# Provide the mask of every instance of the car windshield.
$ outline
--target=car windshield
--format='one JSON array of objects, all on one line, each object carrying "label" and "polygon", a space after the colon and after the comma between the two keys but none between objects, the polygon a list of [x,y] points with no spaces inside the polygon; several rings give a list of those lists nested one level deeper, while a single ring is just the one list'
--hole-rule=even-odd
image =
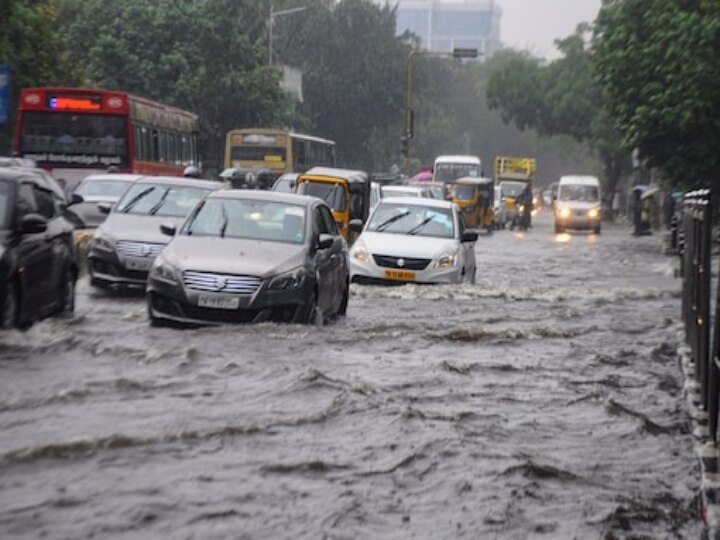
[{"label": "car windshield", "polygon": [[109,180],[86,180],[77,188],[76,192],[85,198],[96,197],[120,197],[128,185],[129,181]]},{"label": "car windshield", "polygon": [[297,244],[303,244],[305,240],[305,228],[306,212],[303,206],[285,203],[251,200],[219,198],[212,198],[203,202],[183,227],[181,234],[187,235],[254,239]]},{"label": "car windshield", "polygon": [[116,212],[140,215],[154,215],[170,217],[185,217],[199,200],[211,190],[194,187],[176,186],[164,184],[154,184],[142,183],[133,185],[125,194],[117,207]]},{"label": "car windshield", "polygon": [[474,200],[475,196],[475,187],[473,186],[458,184],[454,186],[454,198],[467,201]]},{"label": "car windshield", "polygon": [[344,189],[342,185],[337,183],[325,182],[303,181],[298,187],[298,193],[306,195],[313,196],[323,199],[333,210],[340,211],[345,211],[346,205]]},{"label": "car windshield", "polygon": [[0,230],[8,230],[10,227],[11,210],[12,184],[6,181],[0,181]]},{"label": "car windshield", "polygon": [[599,195],[597,186],[587,185],[563,185],[559,191],[558,200],[563,201],[597,202],[599,201]]},{"label": "car windshield", "polygon": [[435,165],[434,174],[434,180],[442,182],[451,182],[457,179],[465,176],[474,177],[480,177],[480,166],[476,164],[448,163],[440,163]]},{"label": "car windshield", "polygon": [[501,187],[502,197],[516,197],[522,192],[525,187],[525,183],[521,182],[502,182]]},{"label": "car windshield", "polygon": [[367,228],[368,232],[374,232],[446,238],[453,238],[455,234],[453,215],[451,208],[438,208],[419,205],[406,205],[380,202],[371,218]]}]

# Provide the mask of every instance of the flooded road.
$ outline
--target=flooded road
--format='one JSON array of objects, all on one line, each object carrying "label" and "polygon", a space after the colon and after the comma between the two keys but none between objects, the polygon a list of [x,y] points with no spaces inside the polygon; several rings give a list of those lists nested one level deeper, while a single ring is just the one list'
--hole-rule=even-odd
[{"label": "flooded road", "polygon": [[658,237],[633,238],[627,226],[608,226],[599,237],[582,233],[554,236],[549,216],[540,217],[529,233],[498,232],[477,241],[478,279],[477,285],[382,288],[353,286],[347,318],[321,327],[276,324],[183,330],[149,328],[142,297],[106,297],[80,282],[76,318],[41,322],[26,332],[0,333],[0,537],[5,538],[644,538],[698,538],[701,528],[697,498],[699,479],[677,357],[681,282],[672,276],[675,259],[662,255]]}]

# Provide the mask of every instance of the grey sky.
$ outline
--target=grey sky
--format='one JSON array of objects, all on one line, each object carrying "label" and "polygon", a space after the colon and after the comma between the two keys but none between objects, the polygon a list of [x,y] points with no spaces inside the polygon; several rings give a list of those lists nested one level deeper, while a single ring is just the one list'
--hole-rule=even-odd
[{"label": "grey sky", "polygon": [[497,5],[502,6],[501,39],[504,45],[519,49],[528,49],[536,56],[552,59],[557,58],[558,54],[553,44],[555,39],[565,37],[573,33],[578,23],[583,22],[593,22],[601,6],[601,0],[496,0]]}]

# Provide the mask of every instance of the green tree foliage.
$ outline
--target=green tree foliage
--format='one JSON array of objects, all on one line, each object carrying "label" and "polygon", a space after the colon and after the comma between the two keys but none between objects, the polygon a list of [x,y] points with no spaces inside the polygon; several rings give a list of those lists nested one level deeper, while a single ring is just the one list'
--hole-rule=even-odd
[{"label": "green tree foliage", "polygon": [[[11,77],[10,113],[17,104],[20,89],[29,86],[53,84],[75,84],[81,79],[65,51],[60,35],[56,30],[57,10],[54,0],[3,0],[0,4],[0,63],[8,65]],[[9,151],[10,131],[11,127],[9,123],[0,134],[0,152]]]},{"label": "green tree foliage", "polygon": [[508,53],[511,59],[492,75],[487,88],[488,101],[491,108],[498,109],[506,122],[513,122],[521,129],[533,129],[543,136],[564,135],[589,144],[601,162],[605,181],[605,189],[608,194],[614,193],[620,180],[630,169],[629,153],[620,145],[620,137],[605,107],[605,100],[600,88],[593,77],[594,60],[585,40],[590,28],[581,24],[575,34],[556,43],[563,57],[545,65],[524,53]]},{"label": "green tree foliage", "polygon": [[720,185],[720,4],[715,0],[611,0],[605,2],[596,22],[594,42],[595,73],[608,98],[608,108],[617,121],[627,148],[637,148],[650,166],[658,167],[677,185]]},{"label": "green tree foliage", "polygon": [[309,8],[305,11],[278,19],[275,28],[276,57],[278,61],[301,68],[303,75],[304,97],[303,111],[309,119],[315,134],[335,140],[337,144],[339,161],[347,166],[377,170],[397,160],[400,145],[399,138],[403,131],[406,59],[410,48],[401,38],[395,36],[395,17],[392,8],[379,6],[369,0],[345,0],[335,3],[324,0],[301,2]]},{"label": "green tree foliage", "polygon": [[67,42],[76,58],[82,58],[87,76],[93,85],[135,93],[193,111],[200,116],[205,140],[203,155],[211,167],[219,167],[222,159],[224,136],[228,130],[239,127],[257,126],[282,127],[292,122],[296,115],[292,102],[279,87],[280,72],[267,65],[265,23],[267,16],[260,3],[252,0],[126,0],[119,2],[108,0],[86,0],[79,3],[73,0],[65,2],[68,15],[66,27]]}]

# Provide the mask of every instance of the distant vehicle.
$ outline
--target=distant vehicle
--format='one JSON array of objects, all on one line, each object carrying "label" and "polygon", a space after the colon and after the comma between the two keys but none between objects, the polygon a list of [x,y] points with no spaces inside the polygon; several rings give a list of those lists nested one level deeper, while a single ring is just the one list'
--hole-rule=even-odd
[{"label": "distant vehicle", "polygon": [[362,232],[350,251],[351,281],[362,284],[447,283],[474,282],[476,274],[474,244],[478,237],[477,230],[466,229],[458,206],[451,202],[432,199],[410,198],[390,198],[381,200],[375,208],[365,228],[358,219],[350,223],[353,229]]},{"label": "distant vehicle", "polygon": [[370,212],[372,210],[382,197],[381,188],[382,187],[380,183],[373,181],[371,183],[370,206]]},{"label": "distant vehicle", "polygon": [[558,184],[557,198],[554,211],[555,221],[555,233],[561,233],[568,229],[591,229],[596,234],[600,234],[602,214],[601,205],[601,190],[598,178],[591,176],[562,176]]},{"label": "distant vehicle", "polygon": [[410,181],[405,185],[412,186],[417,186],[422,187],[428,190],[431,198],[442,200],[449,200],[447,190],[447,186],[443,184],[438,182],[426,181]]},{"label": "distant vehicle", "polygon": [[75,214],[80,221],[82,228],[96,228],[107,218],[107,213],[100,210],[98,205],[102,203],[113,205],[117,202],[130,184],[139,179],[141,175],[107,173],[91,175],[82,180],[74,193],[82,197],[82,201],[71,206],[69,211]]},{"label": "distant vehicle", "polygon": [[[457,179],[463,177],[483,177],[482,164],[480,158],[476,156],[466,155],[443,155],[437,157],[434,163],[432,181],[441,183],[447,187]],[[449,192],[449,186],[446,189],[446,197]]]},{"label": "distant vehicle", "polygon": [[414,186],[406,185],[385,185],[380,187],[381,198],[396,197],[410,197],[431,198],[435,198],[432,191],[429,187],[413,185]]},{"label": "distant vehicle", "polygon": [[233,189],[256,189],[267,190],[271,189],[275,181],[276,177],[272,170],[265,168],[241,168],[233,167],[223,170],[219,175],[220,181],[224,182]]},{"label": "distant vehicle", "polygon": [[76,254],[72,236],[73,226],[64,216],[62,210],[58,205],[56,196],[39,177],[24,169],[0,167],[0,328],[25,327],[35,321],[56,313],[73,314],[75,304],[75,286],[78,274]]},{"label": "distant vehicle", "polygon": [[41,167],[51,172],[55,178],[64,180],[66,189],[71,192],[85,176],[106,171],[111,166],[122,172],[150,175],[181,175],[186,166],[199,164],[198,151],[199,117],[193,113],[127,93],[93,88],[44,87],[40,88],[26,88],[21,91],[18,113],[15,149],[18,155],[34,161]]},{"label": "distant vehicle", "polygon": [[161,234],[159,223],[183,220],[200,200],[210,192],[224,187],[222,183],[205,180],[180,177],[142,177],[134,182],[126,191],[112,210],[110,204],[103,204],[100,208],[109,214],[105,221],[98,227],[90,244],[87,258],[91,285],[102,288],[144,287],[148,271],[153,261],[169,241],[168,236]]},{"label": "distant vehicle", "polygon": [[278,177],[274,183],[272,187],[272,191],[282,192],[287,193],[294,193],[296,189],[298,173],[286,173]]},{"label": "distant vehicle", "polygon": [[335,167],[335,141],[285,130],[258,128],[233,129],[227,133],[226,138],[224,166],[228,168],[269,168],[276,177],[284,173],[302,173],[313,167]]},{"label": "distant vehicle", "polygon": [[267,191],[228,190],[212,193],[196,207],[176,234],[175,227],[162,227],[173,239],[155,261],[149,275],[147,289],[148,311],[151,325],[174,322],[195,324],[257,322],[269,321],[308,323],[346,313],[349,296],[349,271],[347,259],[347,244],[340,234],[329,207],[317,198]]},{"label": "distant vehicle", "polygon": [[486,178],[463,177],[455,181],[452,188],[453,197],[452,200],[460,209],[467,226],[478,229],[485,229],[490,232],[493,228],[494,222],[494,183],[492,179]]},{"label": "distant vehicle", "polygon": [[504,200],[502,196],[502,189],[498,186],[494,186],[494,224],[496,229],[502,229],[506,227],[507,221],[507,212]]},{"label": "distant vehicle", "polygon": [[[525,157],[496,156],[494,166],[495,185],[500,187],[506,208],[507,216],[511,229],[516,224],[520,222],[520,217],[519,208],[517,204],[517,197],[522,193],[527,185],[532,192],[533,186],[533,182],[537,172],[537,164],[535,158]],[[530,222],[525,225],[529,226]]]}]

